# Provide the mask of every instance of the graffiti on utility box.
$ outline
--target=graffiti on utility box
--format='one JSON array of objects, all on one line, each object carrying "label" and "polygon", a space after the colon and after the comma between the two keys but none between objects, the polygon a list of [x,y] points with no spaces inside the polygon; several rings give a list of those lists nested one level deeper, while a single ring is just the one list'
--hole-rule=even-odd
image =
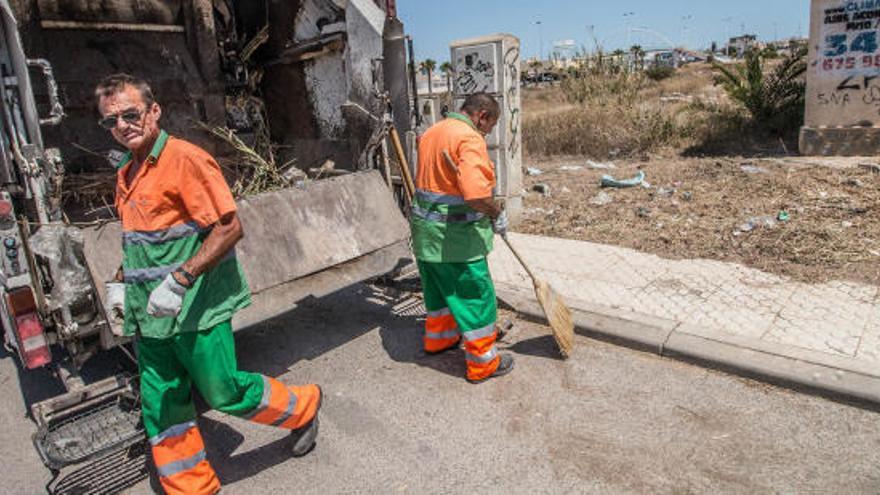
[{"label": "graffiti on utility box", "polygon": [[808,76],[807,119],[813,124],[823,126],[848,126],[880,123],[880,0],[813,0],[810,62],[811,70]]}]

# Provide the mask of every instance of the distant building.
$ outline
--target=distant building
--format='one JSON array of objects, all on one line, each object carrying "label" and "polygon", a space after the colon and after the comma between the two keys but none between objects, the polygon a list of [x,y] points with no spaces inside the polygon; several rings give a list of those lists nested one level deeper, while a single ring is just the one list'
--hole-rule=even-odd
[{"label": "distant building", "polygon": [[752,34],[748,34],[730,38],[728,45],[728,52],[730,55],[730,51],[734,51],[737,57],[741,57],[752,48],[756,48],[757,42],[757,36]]},{"label": "distant building", "polygon": [[647,66],[670,67],[676,68],[679,64],[679,58],[677,52],[674,50],[649,50],[645,52],[645,60]]},{"label": "distant building", "polygon": [[808,40],[809,39],[793,37],[791,38],[775,41],[767,44],[774,46],[780,56],[789,56],[797,50],[803,47],[807,46]]},{"label": "distant building", "polygon": [[645,52],[645,66],[649,66],[669,67],[676,68],[689,63],[704,61],[708,58],[701,53],[680,48],[675,49],[649,50]]},{"label": "distant building", "polygon": [[428,84],[428,78],[426,74],[420,71],[416,75],[416,79],[417,91],[419,95],[432,95],[430,94],[441,95],[448,92],[446,75],[438,69],[432,72],[431,85]]}]

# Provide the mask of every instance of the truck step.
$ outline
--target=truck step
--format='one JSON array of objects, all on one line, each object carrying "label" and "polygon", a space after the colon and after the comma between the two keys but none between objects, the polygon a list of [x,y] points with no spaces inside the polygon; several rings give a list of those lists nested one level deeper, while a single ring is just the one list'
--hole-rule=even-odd
[{"label": "truck step", "polygon": [[44,463],[49,468],[58,470],[66,466],[81,463],[99,458],[129,447],[145,439],[138,399],[129,386],[115,390],[114,393],[104,393],[96,400],[89,401],[86,407],[73,407],[66,410],[56,410],[44,421],[40,421],[40,427],[33,437],[34,444]]}]

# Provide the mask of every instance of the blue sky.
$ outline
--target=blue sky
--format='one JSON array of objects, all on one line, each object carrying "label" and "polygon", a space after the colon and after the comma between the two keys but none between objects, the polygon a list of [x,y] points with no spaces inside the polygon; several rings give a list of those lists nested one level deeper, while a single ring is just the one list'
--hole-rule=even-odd
[{"label": "blue sky", "polygon": [[587,0],[397,0],[399,15],[404,22],[408,33],[413,36],[417,59],[433,58],[439,62],[449,59],[448,43],[452,40],[500,32],[514,34],[522,40],[524,58],[537,55],[543,46],[543,55],[548,56],[556,41],[569,40],[593,48],[589,29],[608,51],[638,44],[646,48],[662,48],[671,42],[677,45],[684,44],[692,48],[706,48],[712,40],[722,43],[726,36],[740,34],[744,30],[764,40],[800,35],[806,36],[809,28],[809,0],[699,0],[621,0],[609,1]]}]

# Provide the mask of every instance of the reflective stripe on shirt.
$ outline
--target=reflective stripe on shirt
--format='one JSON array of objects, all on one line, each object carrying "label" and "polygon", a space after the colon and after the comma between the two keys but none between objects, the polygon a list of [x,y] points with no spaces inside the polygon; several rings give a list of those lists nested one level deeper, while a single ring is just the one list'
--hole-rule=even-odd
[{"label": "reflective stripe on shirt", "polygon": [[486,216],[482,213],[476,212],[445,214],[438,212],[426,210],[416,205],[413,205],[411,210],[413,215],[419,218],[430,221],[442,223],[469,223],[481,220]]}]

